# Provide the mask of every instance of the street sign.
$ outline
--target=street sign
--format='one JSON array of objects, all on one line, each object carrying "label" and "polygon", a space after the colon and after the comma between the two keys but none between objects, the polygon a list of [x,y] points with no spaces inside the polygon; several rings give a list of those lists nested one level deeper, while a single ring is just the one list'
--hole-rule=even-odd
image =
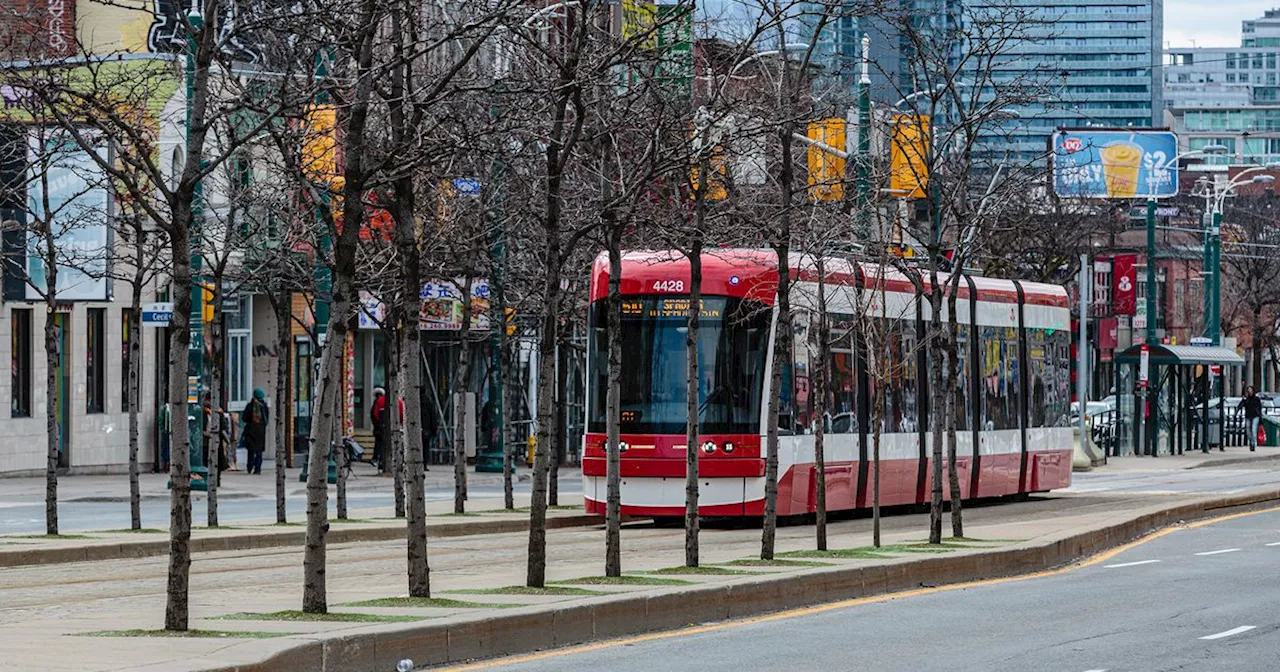
[{"label": "street sign", "polygon": [[453,186],[457,196],[462,197],[475,198],[479,198],[481,194],[481,184],[479,180],[474,178],[455,178],[453,181]]},{"label": "street sign", "polygon": [[141,321],[144,326],[167,326],[171,323],[173,315],[173,302],[160,302],[143,304],[142,309],[142,317]]},{"label": "street sign", "polygon": [[1222,365],[1210,365],[1210,371],[1211,375],[1215,376],[1220,376],[1222,372]]},{"label": "street sign", "polygon": [[1172,197],[1178,195],[1178,170],[1168,164],[1177,154],[1177,139],[1174,133],[1164,131],[1122,129],[1081,129],[1070,131],[1059,131],[1053,135],[1051,159],[1055,194],[1061,197],[1112,199]]},{"label": "street sign", "polygon": [[1144,389],[1148,387],[1149,379],[1150,347],[1146,344],[1142,344],[1140,350],[1139,386]]},{"label": "street sign", "polygon": [[385,306],[380,299],[365,291],[360,291],[360,309],[358,315],[358,329],[365,330],[379,329],[385,320]]},{"label": "street sign", "polygon": [[1194,337],[1190,339],[1190,345],[1200,347],[1211,347],[1213,342],[1212,343],[1212,339],[1205,337]]}]

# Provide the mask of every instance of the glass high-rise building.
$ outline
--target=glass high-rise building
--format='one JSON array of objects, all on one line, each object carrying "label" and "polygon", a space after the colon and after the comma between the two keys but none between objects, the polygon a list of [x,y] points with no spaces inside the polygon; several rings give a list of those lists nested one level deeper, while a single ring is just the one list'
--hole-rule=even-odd
[{"label": "glass high-rise building", "polygon": [[973,79],[983,79],[984,100],[998,100],[1017,116],[1000,124],[999,132],[983,133],[983,148],[994,158],[1005,156],[1015,162],[1039,162],[1047,153],[1047,139],[1056,128],[1094,126],[1117,127],[1148,127],[1162,124],[1162,72],[1163,0],[967,0],[963,13],[967,25],[1001,19],[1017,40],[1003,49],[989,69],[984,63],[973,70]]}]

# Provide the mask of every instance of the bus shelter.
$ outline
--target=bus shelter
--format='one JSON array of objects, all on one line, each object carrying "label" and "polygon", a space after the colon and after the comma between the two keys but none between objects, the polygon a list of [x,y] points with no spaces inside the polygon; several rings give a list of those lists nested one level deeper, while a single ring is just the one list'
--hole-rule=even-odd
[{"label": "bus shelter", "polygon": [[1138,384],[1138,372],[1141,360],[1141,345],[1134,345],[1116,356],[1118,372],[1115,455],[1134,454],[1154,456],[1182,453],[1187,450],[1204,450],[1224,446],[1223,421],[1231,409],[1225,407],[1222,383],[1226,367],[1242,367],[1245,360],[1231,349],[1214,346],[1184,346],[1155,344],[1149,346],[1149,385],[1144,391]]}]

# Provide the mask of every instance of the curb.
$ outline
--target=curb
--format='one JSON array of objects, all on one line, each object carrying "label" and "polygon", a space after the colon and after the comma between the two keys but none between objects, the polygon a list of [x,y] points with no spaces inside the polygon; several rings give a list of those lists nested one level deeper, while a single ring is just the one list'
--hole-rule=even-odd
[{"label": "curb", "polygon": [[1183,469],[1193,469],[1235,465],[1251,463],[1267,462],[1276,460],[1280,460],[1280,454],[1272,454],[1268,455],[1262,455],[1244,456],[1236,458],[1229,458],[1207,462],[1203,462],[1185,467]]},{"label": "curb", "polygon": [[[913,559],[866,567],[818,568],[783,576],[752,578],[725,584],[708,584],[653,591],[637,595],[591,598],[576,604],[514,608],[497,615],[481,615],[448,623],[372,626],[331,636],[313,635],[298,638],[288,650],[274,649],[260,662],[205,668],[208,672],[289,672],[302,669],[318,672],[388,672],[402,659],[412,659],[418,667],[470,662],[688,626],[692,624],[730,620],[851,599],[894,593],[915,588],[1021,575],[1056,568],[1121,545],[1178,522],[1222,514],[1226,509],[1255,508],[1280,502],[1280,489],[1184,504],[1140,515],[1127,521],[1037,545],[960,556]],[[254,643],[247,643],[238,653],[250,654]]]},{"label": "curb", "polygon": [[[32,549],[0,550],[0,568],[160,556],[169,554],[170,544],[167,534],[163,539]],[[291,546],[300,548],[305,542],[305,528],[300,527],[296,530],[190,538],[190,553],[219,552]],[[456,522],[428,523],[428,538],[438,538],[523,532],[529,529],[528,518]],[[391,541],[407,538],[407,524],[357,528],[337,527],[331,524],[326,539],[328,544]],[[547,529],[590,526],[603,523],[600,516],[579,514],[562,516],[548,516],[546,520]]]}]

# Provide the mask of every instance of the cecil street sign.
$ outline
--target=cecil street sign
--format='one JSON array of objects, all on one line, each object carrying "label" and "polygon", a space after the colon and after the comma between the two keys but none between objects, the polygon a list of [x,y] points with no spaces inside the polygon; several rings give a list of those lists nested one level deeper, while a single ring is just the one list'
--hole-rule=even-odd
[{"label": "cecil street sign", "polygon": [[160,303],[153,303],[143,304],[142,309],[142,324],[146,326],[167,326],[171,323],[173,314],[173,302],[162,302]]}]

